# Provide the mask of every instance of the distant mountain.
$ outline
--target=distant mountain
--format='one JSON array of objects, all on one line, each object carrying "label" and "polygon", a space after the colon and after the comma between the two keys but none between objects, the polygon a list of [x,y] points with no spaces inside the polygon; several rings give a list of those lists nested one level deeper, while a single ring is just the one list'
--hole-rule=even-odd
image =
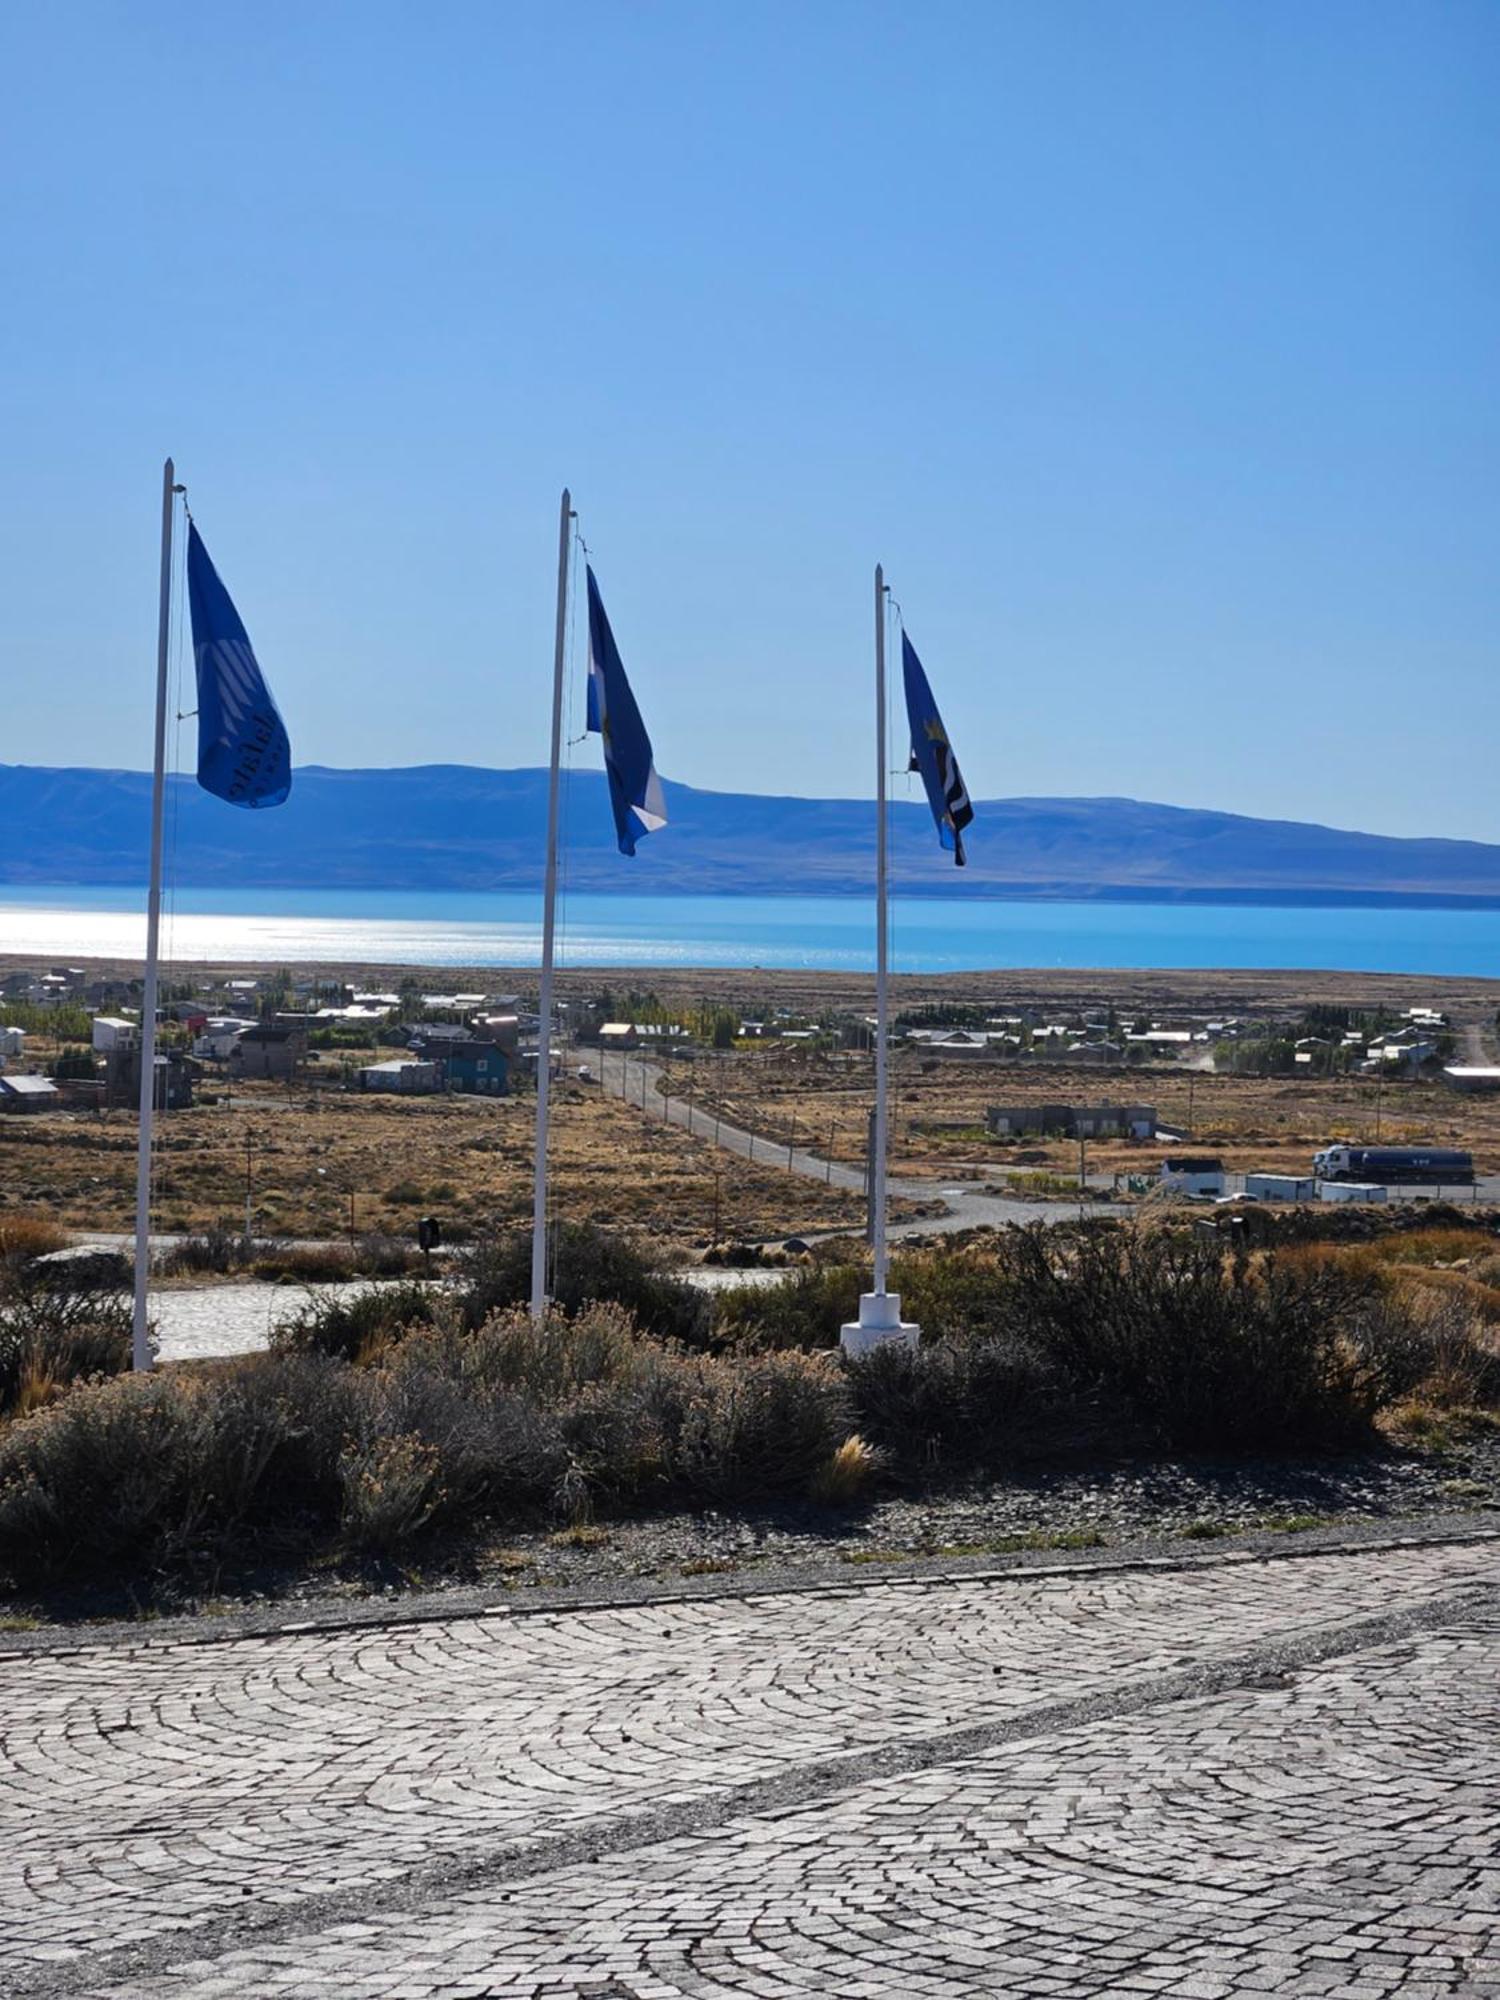
[{"label": "distant mountain", "polygon": [[[925,804],[903,800],[893,806],[893,878],[900,893],[1115,900],[1500,905],[1500,846],[1453,840],[1396,838],[1120,799],[1037,798],[979,801],[962,876],[938,849]],[[173,781],[167,809],[173,880],[185,886],[388,888],[445,890],[536,889],[541,883],[547,773],[444,765],[381,770],[301,768],[287,806],[256,814],[225,807],[186,778]],[[566,875],[570,888],[692,893],[866,893],[872,884],[873,816],[870,803],[708,792],[669,784],[670,829],[643,842],[633,863],[616,855],[603,774],[573,773],[566,789]],[[132,772],[0,765],[0,883],[135,884],[145,880],[148,856],[149,776]]]}]

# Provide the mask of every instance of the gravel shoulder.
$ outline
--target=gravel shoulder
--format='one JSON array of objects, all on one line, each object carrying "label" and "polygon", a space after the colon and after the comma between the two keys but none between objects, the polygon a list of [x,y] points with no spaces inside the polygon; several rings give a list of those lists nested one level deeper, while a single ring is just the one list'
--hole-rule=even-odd
[{"label": "gravel shoulder", "polygon": [[0,1650],[55,1644],[63,1632],[87,1642],[149,1630],[218,1636],[233,1631],[453,1616],[499,1605],[518,1612],[585,1604],[850,1585],[873,1579],[1066,1564],[1109,1566],[1136,1560],[1196,1561],[1397,1538],[1500,1533],[1500,1436],[1492,1433],[1448,1454],[1387,1451],[1313,1460],[1141,1459],[1037,1469],[1010,1479],[838,1508],[800,1502],[731,1511],[677,1512],[431,1542],[405,1568],[373,1563],[207,1577],[197,1594],[134,1604],[103,1587],[46,1600],[0,1598]]}]

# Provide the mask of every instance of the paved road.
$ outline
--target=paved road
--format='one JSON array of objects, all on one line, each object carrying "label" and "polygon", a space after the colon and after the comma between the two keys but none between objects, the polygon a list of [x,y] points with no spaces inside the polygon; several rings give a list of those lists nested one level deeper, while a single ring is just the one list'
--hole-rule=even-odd
[{"label": "paved road", "polygon": [[96,1644],[66,1653],[0,1640],[0,1991],[189,2000],[244,1994],[684,2000],[1042,1996],[1323,1994],[1338,2000],[1500,1994],[1500,1743],[1494,1725],[1500,1543],[1490,1540],[902,1582],[852,1582],[849,1587],[181,1643]]},{"label": "paved road", "polygon": [[[804,1149],[774,1142],[728,1123],[679,1095],[664,1098],[657,1086],[662,1067],[641,1059],[601,1052],[596,1061],[602,1089],[640,1105],[644,1078],[647,1116],[670,1121],[741,1157],[853,1192],[863,1192],[866,1182],[864,1171]],[[952,1232],[973,1227],[1055,1220],[1077,1212],[1073,1205],[987,1195],[965,1185],[891,1179],[887,1183],[891,1195],[928,1203],[941,1198],[947,1213],[926,1220],[892,1224],[888,1233],[894,1239],[907,1235]],[[681,1076],[674,1074],[671,1081],[680,1085]]]}]

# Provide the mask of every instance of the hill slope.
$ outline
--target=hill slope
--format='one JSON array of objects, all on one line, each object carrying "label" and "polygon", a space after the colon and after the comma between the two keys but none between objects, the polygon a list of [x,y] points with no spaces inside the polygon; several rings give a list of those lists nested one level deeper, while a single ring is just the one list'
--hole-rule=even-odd
[{"label": "hill slope", "polygon": [[[893,805],[893,867],[901,893],[1194,901],[1500,903],[1500,845],[1434,839],[1403,839],[1119,799],[1012,799],[980,802],[969,840],[970,865],[961,877],[939,848],[920,798]],[[540,885],[547,773],[450,766],[355,770],[300,768],[287,806],[258,815],[236,811],[203,794],[190,779],[175,780],[168,808],[179,884],[273,887],[532,889]],[[565,804],[570,887],[692,893],[865,893],[872,883],[873,817],[869,802],[733,795],[668,785],[671,829],[644,841],[633,864],[616,855],[603,775],[593,769],[571,775]],[[146,878],[150,782],[142,773],[0,765],[0,883],[136,883]]]}]

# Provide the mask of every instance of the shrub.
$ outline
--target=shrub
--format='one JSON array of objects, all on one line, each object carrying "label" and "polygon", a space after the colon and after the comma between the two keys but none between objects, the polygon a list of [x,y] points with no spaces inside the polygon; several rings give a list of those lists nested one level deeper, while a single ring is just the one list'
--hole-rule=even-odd
[{"label": "shrub", "polygon": [[975,1339],[955,1338],[910,1349],[895,1345],[878,1348],[848,1369],[860,1430],[900,1470],[911,1476],[941,1463],[954,1470],[976,1467],[992,1468],[1079,1440],[1096,1420],[1089,1400],[1074,1389],[1057,1364],[1024,1338],[992,1335]]},{"label": "shrub", "polygon": [[7,1214],[0,1213],[0,1263],[18,1263],[54,1252],[66,1246],[67,1237],[64,1231],[49,1219],[25,1213]]},{"label": "shrub", "polygon": [[342,1442],[362,1428],[362,1382],[353,1372],[328,1363],[262,1354],[200,1376],[170,1371],[93,1382],[0,1432],[0,1565],[22,1585],[123,1563],[140,1572],[217,1552],[250,1529],[274,1528],[299,1540],[337,1512]]},{"label": "shrub", "polygon": [[353,1252],[342,1244],[286,1243],[256,1250],[252,1267],[256,1277],[315,1285],[349,1283],[356,1275],[356,1260]]},{"label": "shrub", "polygon": [[436,1308],[433,1291],[417,1280],[370,1287],[353,1293],[313,1292],[302,1305],[271,1329],[270,1346],[280,1352],[323,1355],[350,1361],[371,1360],[390,1344],[403,1338],[411,1328],[431,1324]]},{"label": "shrub", "polygon": [[380,1436],[347,1446],[338,1465],[342,1490],[341,1526],[348,1545],[363,1552],[389,1553],[412,1539],[432,1518],[442,1502],[440,1451],[422,1438],[405,1432],[395,1436]]},{"label": "shrub", "polygon": [[698,1363],[698,1376],[682,1414],[672,1458],[675,1475],[694,1495],[720,1501],[806,1491],[853,1426],[851,1400],[842,1372],[831,1358],[783,1353]]},{"label": "shrub", "polygon": [[1270,1257],[1257,1267],[1243,1253],[1226,1260],[1214,1244],[1118,1231],[1084,1234],[1067,1247],[1034,1228],[1011,1232],[999,1246],[1012,1322],[1082,1385],[1094,1384],[1120,1397],[1140,1421],[1177,1448],[1261,1448],[1295,1442],[1333,1442],[1367,1428],[1381,1399],[1382,1382],[1356,1338],[1371,1297],[1370,1286],[1335,1271],[1295,1268]]},{"label": "shrub", "polygon": [[711,1296],[715,1342],[735,1348],[772,1350],[832,1348],[837,1343],[840,1327],[857,1315],[859,1294],[870,1282],[854,1265],[803,1266],[771,1283],[724,1286]]},{"label": "shrub", "polygon": [[[656,1273],[633,1244],[588,1222],[563,1223],[549,1233],[549,1296],[553,1304],[571,1317],[591,1302],[610,1301],[628,1309],[643,1330],[660,1338],[699,1344],[707,1338],[711,1310],[704,1294],[682,1280]],[[517,1231],[479,1243],[466,1251],[458,1270],[463,1316],[470,1328],[482,1326],[496,1311],[530,1301],[532,1242],[530,1231]]]},{"label": "shrub", "polygon": [[167,1275],[189,1275],[203,1273],[227,1273],[242,1268],[246,1261],[246,1245],[242,1234],[234,1230],[228,1222],[218,1221],[203,1233],[184,1236],[161,1253],[156,1261],[158,1269]]},{"label": "shrub", "polygon": [[124,1371],[130,1365],[133,1342],[130,1303],[112,1292],[102,1292],[82,1284],[65,1288],[59,1277],[50,1273],[39,1280],[35,1274],[13,1280],[0,1297],[0,1417],[37,1408],[75,1380]]}]

